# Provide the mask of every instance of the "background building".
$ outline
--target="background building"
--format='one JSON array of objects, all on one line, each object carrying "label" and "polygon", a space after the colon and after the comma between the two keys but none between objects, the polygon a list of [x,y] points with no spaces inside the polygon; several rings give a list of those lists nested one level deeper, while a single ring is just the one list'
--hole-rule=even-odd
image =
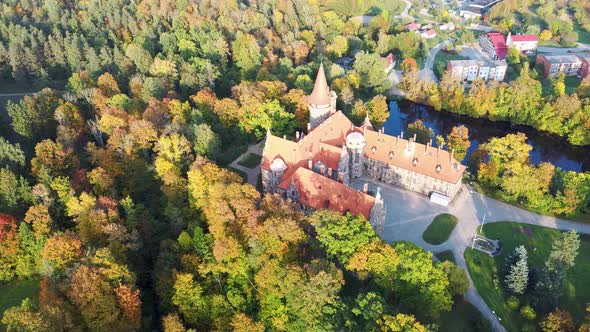
[{"label": "background building", "polygon": [[530,35],[511,35],[510,33],[506,36],[497,32],[493,32],[484,34],[479,37],[479,43],[484,52],[488,54],[492,59],[505,60],[509,48],[513,47],[527,55],[533,55],[536,53],[538,44],[538,39],[536,35],[528,34]]},{"label": "background building", "polygon": [[523,53],[527,55],[533,55],[536,53],[538,45],[538,37],[532,34],[522,35],[511,35],[510,32],[506,38],[506,44],[509,48],[513,47],[517,49]]},{"label": "background building", "polygon": [[565,54],[561,55],[538,55],[536,59],[536,64],[542,64],[544,69],[544,77],[553,76],[563,72],[567,76],[576,76],[581,74],[584,61],[579,57],[575,55]]},{"label": "background building", "polygon": [[485,81],[493,80],[500,81],[504,80],[507,68],[507,64],[505,60],[493,60],[489,61],[481,60],[450,60],[447,65],[447,69],[453,78],[463,81],[472,81],[479,78]]}]

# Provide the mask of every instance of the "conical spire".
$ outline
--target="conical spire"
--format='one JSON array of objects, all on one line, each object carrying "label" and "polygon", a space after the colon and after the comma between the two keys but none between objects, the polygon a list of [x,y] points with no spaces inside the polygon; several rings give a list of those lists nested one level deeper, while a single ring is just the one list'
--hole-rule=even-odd
[{"label": "conical spire", "polygon": [[308,103],[315,105],[330,105],[331,103],[329,88],[327,82],[323,65],[321,62],[315,81],[313,90],[311,94],[308,98]]}]

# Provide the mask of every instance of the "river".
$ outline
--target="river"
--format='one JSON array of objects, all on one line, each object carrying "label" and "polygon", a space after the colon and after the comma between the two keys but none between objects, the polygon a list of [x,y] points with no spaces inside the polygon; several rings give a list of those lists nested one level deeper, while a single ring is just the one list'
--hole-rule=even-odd
[{"label": "river", "polygon": [[[568,143],[566,139],[546,133],[541,132],[531,127],[523,126],[513,126],[507,122],[499,121],[495,122],[485,119],[477,119],[442,111],[437,111],[429,107],[406,101],[398,102],[392,100],[389,104],[390,117],[384,125],[385,133],[391,135],[397,135],[406,130],[407,125],[418,119],[422,120],[426,126],[432,128],[435,134],[446,136],[451,130],[453,126],[462,125],[468,128],[471,145],[467,152],[468,156],[476,150],[479,144],[484,143],[492,137],[501,137],[511,133],[524,132],[528,138],[526,142],[533,147],[530,153],[530,161],[535,164],[543,162],[549,162],[562,169],[580,172],[590,171],[590,147],[577,147]],[[469,157],[463,161],[464,165]]]}]

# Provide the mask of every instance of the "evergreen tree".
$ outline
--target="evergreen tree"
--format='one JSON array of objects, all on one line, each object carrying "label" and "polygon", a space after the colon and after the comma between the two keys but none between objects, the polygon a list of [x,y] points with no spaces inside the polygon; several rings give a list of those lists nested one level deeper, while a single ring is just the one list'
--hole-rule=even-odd
[{"label": "evergreen tree", "polygon": [[518,294],[523,294],[527,287],[528,283],[528,274],[529,274],[527,258],[527,252],[524,246],[518,246],[515,251],[518,253],[518,260],[511,266],[507,275],[505,279],[507,286],[513,293]]}]

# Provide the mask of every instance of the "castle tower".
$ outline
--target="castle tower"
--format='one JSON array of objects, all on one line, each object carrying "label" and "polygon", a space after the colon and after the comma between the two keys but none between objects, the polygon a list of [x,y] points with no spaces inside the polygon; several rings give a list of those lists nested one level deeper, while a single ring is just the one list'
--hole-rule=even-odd
[{"label": "castle tower", "polygon": [[353,132],[348,134],[346,138],[346,147],[348,151],[350,163],[350,176],[353,178],[357,178],[361,176],[363,167],[364,157],[364,149],[366,145],[365,138],[361,133],[357,132]]},{"label": "castle tower", "polygon": [[381,236],[384,230],[385,216],[386,212],[383,200],[380,193],[380,187],[378,187],[376,193],[374,206],[372,208],[370,214],[370,219],[369,221],[375,231]]},{"label": "castle tower", "polygon": [[321,64],[315,81],[312,93],[308,97],[308,106],[310,114],[310,128],[312,129],[316,127],[329,117],[330,114],[335,112],[337,96],[333,91],[330,91],[325,74],[323,64]]},{"label": "castle tower", "polygon": [[349,183],[349,156],[348,151],[346,147],[343,147],[341,151],[340,159],[339,159],[337,172],[338,170],[338,181],[346,185],[350,184]]}]

